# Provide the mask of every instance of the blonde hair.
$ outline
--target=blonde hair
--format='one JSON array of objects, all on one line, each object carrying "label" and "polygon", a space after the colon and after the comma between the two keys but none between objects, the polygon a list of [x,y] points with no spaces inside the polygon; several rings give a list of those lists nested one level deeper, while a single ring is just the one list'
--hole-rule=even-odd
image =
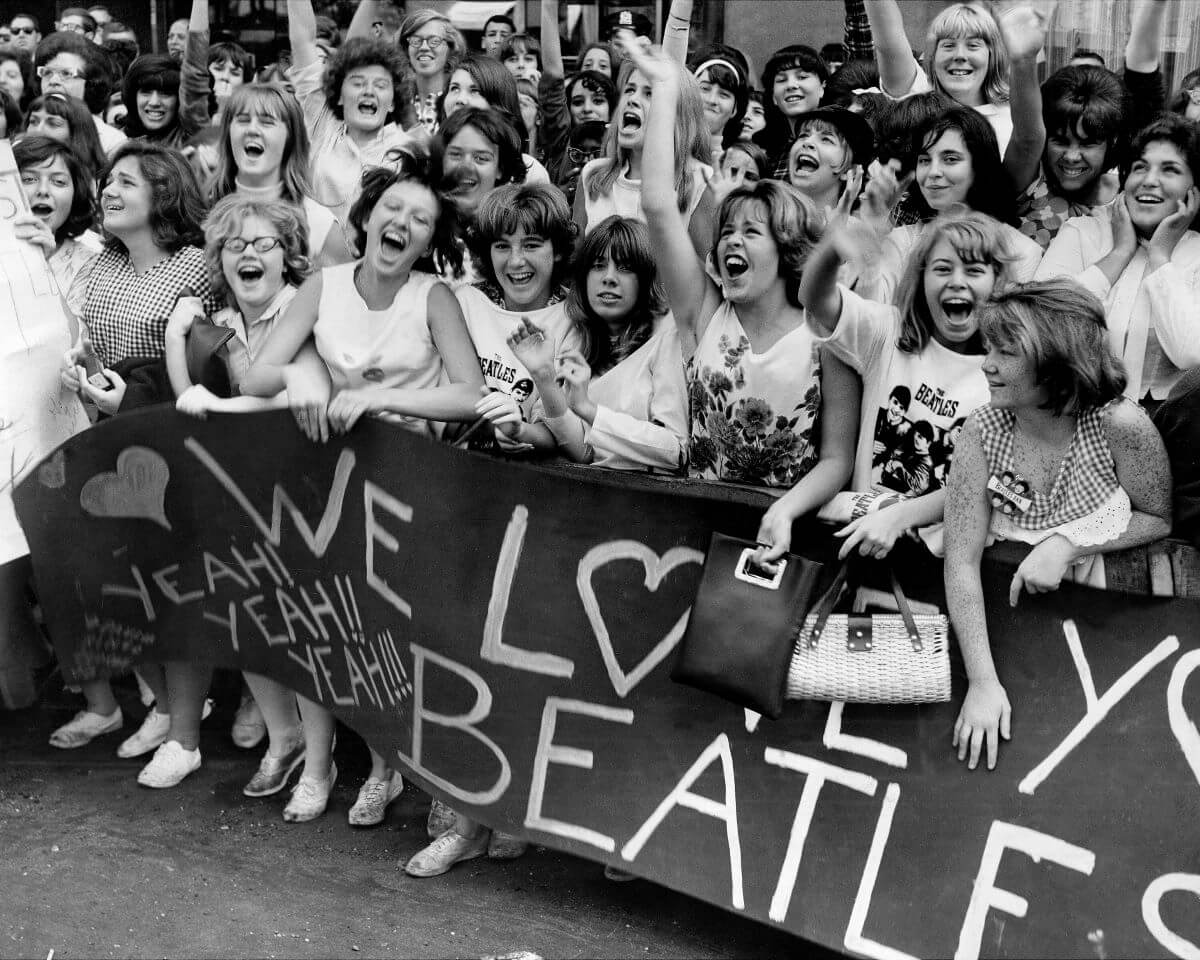
[{"label": "blonde hair", "polygon": [[283,198],[295,204],[301,204],[312,192],[309,180],[310,141],[303,113],[298,101],[279,84],[254,83],[240,86],[232,92],[221,115],[218,138],[218,162],[209,187],[210,200],[214,202],[236,191],[237,166],[232,147],[231,130],[234,119],[241,113],[259,113],[272,116],[279,120],[288,133],[281,159],[279,172]]},{"label": "blonde hair", "polygon": [[284,257],[282,277],[285,284],[298,287],[312,271],[312,264],[306,254],[308,230],[306,218],[302,208],[282,200],[260,200],[244,197],[234,193],[217,202],[204,222],[204,251],[214,297],[223,298],[234,308],[238,307],[223,272],[222,253],[225,241],[237,235],[247,217],[258,217],[270,223],[277,231]]},{"label": "blonde hair", "polygon": [[931,23],[926,40],[925,62],[927,74],[934,90],[941,93],[948,93],[940,85],[936,76],[934,57],[938,43],[945,39],[980,38],[987,46],[990,54],[982,88],[983,95],[989,104],[1008,102],[1010,61],[1006,46],[996,20],[989,11],[967,3],[958,3],[943,10]]},{"label": "blonde hair", "polygon": [[[711,163],[711,146],[704,115],[704,107],[698,80],[682,64],[674,63],[680,79],[680,95],[674,130],[674,177],[678,209],[683,213],[689,208],[693,186],[693,169],[696,162],[707,164]],[[618,99],[613,111],[614,122],[610,123],[604,139],[603,151],[608,161],[588,178],[586,185],[588,197],[594,200],[604,194],[611,192],[629,157],[629,151],[619,147],[617,140],[618,120],[624,88],[636,69],[631,60],[625,60],[621,66],[617,85]]]}]

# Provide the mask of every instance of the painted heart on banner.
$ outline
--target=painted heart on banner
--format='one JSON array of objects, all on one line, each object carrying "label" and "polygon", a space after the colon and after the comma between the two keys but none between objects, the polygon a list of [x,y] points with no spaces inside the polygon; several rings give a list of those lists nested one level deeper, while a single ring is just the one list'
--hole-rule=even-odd
[{"label": "painted heart on banner", "polygon": [[644,586],[650,591],[655,592],[665,577],[678,567],[687,563],[704,564],[704,554],[692,548],[674,546],[661,556],[642,543],[630,539],[601,544],[589,550],[579,562],[576,583],[585,612],[594,633],[604,663],[615,692],[623,698],[670,653],[683,635],[690,611],[690,607],[682,613],[672,628],[642,659],[632,670],[626,672],[618,661],[607,625],[601,612],[592,581],[596,570],[614,561],[633,560],[640,562],[645,570]]},{"label": "painted heart on banner", "polygon": [[80,503],[83,510],[95,517],[118,518],[145,518],[159,524],[168,530],[172,529],[165,515],[164,498],[170,472],[167,461],[155,450],[140,446],[130,446],[121,451],[116,460],[117,471],[95,474],[84,484],[80,492]]}]

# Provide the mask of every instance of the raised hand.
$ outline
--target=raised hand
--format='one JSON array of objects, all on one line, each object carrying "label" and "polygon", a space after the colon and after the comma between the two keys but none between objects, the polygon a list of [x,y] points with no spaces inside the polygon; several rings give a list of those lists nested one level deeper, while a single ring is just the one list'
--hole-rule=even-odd
[{"label": "raised hand", "polygon": [[651,46],[644,38],[638,38],[631,30],[621,30],[616,36],[615,43],[619,50],[632,61],[636,69],[653,85],[679,85],[679,65],[659,48]]},{"label": "raised hand", "polygon": [[535,379],[552,379],[555,374],[554,344],[547,340],[541,327],[524,316],[507,339],[507,344],[524,366],[528,369]]},{"label": "raised hand", "polygon": [[827,224],[847,222],[861,191],[863,180],[863,169],[861,165],[854,164],[847,174],[845,185],[835,206],[831,208],[827,206],[825,212]]},{"label": "raised hand", "polygon": [[705,174],[706,178],[707,188],[712,198],[714,207],[719,207],[726,197],[735,190],[745,185],[745,168],[736,168],[727,174],[719,165],[713,167],[711,174]]},{"label": "raised hand", "polygon": [[564,392],[570,408],[575,414],[589,423],[594,421],[596,414],[596,403],[590,399],[589,386],[591,378],[591,369],[580,357],[571,356],[560,360],[558,367],[558,381]]},{"label": "raised hand", "polygon": [[998,19],[998,24],[1010,58],[1014,60],[1032,59],[1037,55],[1044,45],[1046,26],[1045,19],[1040,12],[1030,5],[1008,9]]},{"label": "raised hand", "polygon": [[867,183],[863,190],[858,216],[874,230],[882,240],[892,229],[892,214],[914,177],[912,173],[900,180],[900,161],[894,158],[883,164],[874,160],[869,167]]}]

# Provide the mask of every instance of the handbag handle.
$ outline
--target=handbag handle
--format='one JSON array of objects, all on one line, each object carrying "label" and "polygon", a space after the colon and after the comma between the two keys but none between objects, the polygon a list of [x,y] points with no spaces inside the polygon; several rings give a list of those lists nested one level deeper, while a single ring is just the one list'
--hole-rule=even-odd
[{"label": "handbag handle", "polygon": [[[847,581],[850,562],[849,556],[842,564],[829,588],[814,609],[814,623],[806,638],[806,644],[809,649],[815,648],[840,595],[842,587]],[[898,609],[914,651],[920,653],[923,649],[923,644],[907,599],[897,579],[894,567],[890,567],[889,571],[892,590]]]}]

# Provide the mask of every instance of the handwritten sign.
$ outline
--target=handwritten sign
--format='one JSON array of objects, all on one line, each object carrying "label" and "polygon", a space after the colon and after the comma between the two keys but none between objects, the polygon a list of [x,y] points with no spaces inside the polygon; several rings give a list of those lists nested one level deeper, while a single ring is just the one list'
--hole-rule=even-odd
[{"label": "handwritten sign", "polygon": [[[668,669],[697,585],[709,534],[722,516],[743,525],[754,515],[726,504],[657,492],[598,471],[552,472],[456,451],[374,421],[323,447],[307,444],[285,413],[195,421],[160,408],[116,418],[65,443],[51,480],[36,470],[15,493],[60,659],[76,672],[125,668],[133,661],[188,656],[265,673],[326,704],[428,791],[494,826],[624,869],[831,947],[889,960],[921,956],[1195,956],[1200,942],[1200,734],[1196,727],[1199,610],[1189,601],[1126,597],[1072,586],[1007,607],[1007,571],[984,571],[996,660],[1014,708],[1013,733],[995,772],[967,771],[952,755],[949,738],[964,690],[958,676],[954,703],[910,708],[791,702],[780,720],[759,722],[721,699],[670,683]],[[153,496],[132,497],[142,508],[94,512],[85,493],[97,477],[119,476],[131,450],[151,451]]]}]

